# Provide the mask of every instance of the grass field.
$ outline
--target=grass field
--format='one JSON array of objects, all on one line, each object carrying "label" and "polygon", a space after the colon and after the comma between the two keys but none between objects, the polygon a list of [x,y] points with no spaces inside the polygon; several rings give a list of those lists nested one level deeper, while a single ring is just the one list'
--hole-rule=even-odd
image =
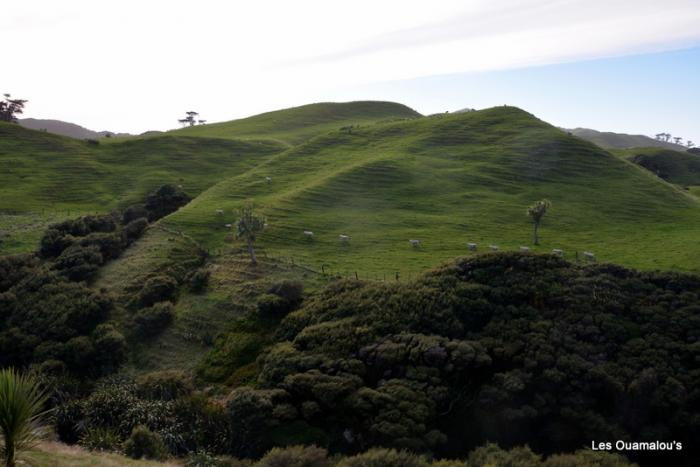
[{"label": "grass field", "polygon": [[[275,156],[245,174],[222,181],[164,221],[168,226],[186,232],[207,248],[216,249],[226,245],[224,224],[235,221],[235,210],[247,199],[253,199],[260,212],[267,216],[269,226],[258,242],[271,254],[344,275],[379,278],[399,272],[411,275],[449,258],[466,253],[466,242],[477,242],[483,250],[491,243],[510,250],[525,244],[540,252],[562,247],[570,259],[576,252],[593,251],[599,259],[640,268],[696,270],[700,259],[700,247],[695,240],[700,232],[698,203],[694,197],[637,166],[555,128],[518,109],[503,107],[476,112],[378,124],[359,128],[351,134],[335,130]],[[531,225],[525,213],[526,206],[544,197],[554,204],[541,229],[542,246],[531,246]],[[341,233],[352,238],[346,246],[338,241]],[[303,230],[314,231],[314,240],[304,239]],[[420,248],[411,248],[408,239],[421,240]],[[218,208],[226,211],[223,218],[214,214]]]},{"label": "grass field", "polygon": [[17,461],[17,466],[46,467],[86,467],[90,466],[101,467],[129,466],[138,467],[152,467],[159,466],[163,467],[183,465],[179,462],[161,462],[141,460],[135,460],[113,453],[91,452],[75,446],[69,446],[61,443],[46,441],[41,443],[36,447],[28,451],[19,453]]}]

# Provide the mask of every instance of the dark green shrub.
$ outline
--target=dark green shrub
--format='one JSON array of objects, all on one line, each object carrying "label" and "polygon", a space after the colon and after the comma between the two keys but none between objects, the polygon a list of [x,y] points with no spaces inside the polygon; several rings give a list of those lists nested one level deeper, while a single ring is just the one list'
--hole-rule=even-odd
[{"label": "dark green shrub", "polygon": [[284,280],[279,282],[278,282],[269,287],[267,292],[279,296],[284,299],[293,306],[298,306],[302,299],[303,295],[303,285],[300,281],[294,280]]},{"label": "dark green shrub", "polygon": [[120,365],[126,361],[127,357],[127,345],[124,336],[110,324],[100,324],[95,329],[92,335],[95,351],[95,355],[93,365],[97,370],[98,374],[109,374],[118,369]]},{"label": "dark green shrub", "polygon": [[99,232],[114,232],[117,228],[117,224],[113,215],[109,214],[103,215],[89,215],[82,218],[83,222],[88,233]]},{"label": "dark green shrub", "polygon": [[58,256],[67,248],[73,244],[74,238],[70,235],[63,233],[59,230],[49,228],[44,234],[41,239],[39,253],[44,258],[53,258]]},{"label": "dark green shrub", "polygon": [[118,257],[126,246],[122,239],[121,234],[116,233],[94,232],[80,239],[79,244],[85,247],[90,246],[96,246],[104,258],[105,261],[116,258]]},{"label": "dark green shrub", "polygon": [[129,208],[125,209],[122,215],[122,224],[127,225],[137,219],[142,218],[148,218],[148,212],[143,204],[137,204],[127,207]]},{"label": "dark green shrub", "polygon": [[121,445],[121,440],[119,435],[114,429],[102,427],[90,427],[82,434],[78,443],[85,448],[92,451],[117,451]]},{"label": "dark green shrub", "polygon": [[190,395],[193,390],[192,378],[183,371],[175,370],[164,370],[149,373],[141,377],[137,380],[136,387],[139,397],[149,399],[154,399],[168,401]]},{"label": "dark green shrub", "polygon": [[269,294],[264,294],[258,297],[257,307],[259,312],[263,317],[279,319],[285,316],[289,310],[289,304],[285,299],[277,295],[267,293]]},{"label": "dark green shrub", "polygon": [[255,465],[255,467],[329,467],[333,464],[328,458],[328,453],[325,449],[315,446],[304,446],[299,445],[282,448],[273,448],[260,459]]},{"label": "dark green shrub", "polygon": [[135,427],[129,438],[125,442],[123,448],[126,455],[134,459],[140,459],[144,458],[154,460],[164,460],[167,456],[167,450],[161,437],[157,434],[152,432],[147,428],[143,426]]},{"label": "dark green shrub", "polygon": [[350,457],[342,459],[337,465],[337,467],[429,467],[430,463],[423,457],[407,451],[398,451],[394,449],[388,449],[374,448],[360,454]]},{"label": "dark green shrub", "polygon": [[57,406],[53,412],[54,418],[54,427],[59,440],[68,444],[74,444],[79,441],[85,430],[85,412],[83,400],[69,400]]},{"label": "dark green shrub", "polygon": [[197,269],[188,275],[187,278],[191,291],[198,293],[202,292],[207,286],[210,276],[210,271],[206,269]]},{"label": "dark green shrub", "polygon": [[171,299],[176,293],[178,285],[174,279],[168,276],[160,275],[149,278],[144,284],[138,296],[138,302],[143,306],[150,306],[158,302],[162,302]]},{"label": "dark green shrub", "polygon": [[174,307],[171,302],[159,302],[149,307],[140,309],[135,312],[133,316],[133,320],[136,329],[136,333],[142,336],[153,336],[159,333],[171,323],[175,314]]},{"label": "dark green shrub", "polygon": [[469,466],[480,467],[489,467],[493,465],[498,465],[518,467],[541,467],[541,457],[531,451],[529,447],[516,447],[506,451],[502,449],[496,444],[489,443],[474,450],[469,454],[468,461]]},{"label": "dark green shrub", "polygon": [[163,217],[175,211],[180,207],[188,203],[191,199],[182,189],[172,185],[164,185],[159,188],[147,196],[145,202],[144,206],[148,213],[148,218],[151,222]]},{"label": "dark green shrub", "polygon": [[141,217],[132,221],[125,225],[122,231],[123,240],[125,244],[129,245],[141,236],[148,226],[148,221],[145,217]]},{"label": "dark green shrub", "polygon": [[63,251],[52,266],[71,281],[81,281],[90,279],[96,274],[100,266],[104,261],[103,257],[97,245],[82,246],[80,245],[73,245]]}]

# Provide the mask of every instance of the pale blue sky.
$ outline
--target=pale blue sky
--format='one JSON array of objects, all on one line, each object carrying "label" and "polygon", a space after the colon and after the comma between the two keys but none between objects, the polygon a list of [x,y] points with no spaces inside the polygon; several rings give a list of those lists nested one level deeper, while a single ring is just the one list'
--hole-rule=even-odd
[{"label": "pale blue sky", "polygon": [[605,131],[652,135],[663,132],[690,139],[700,146],[700,46],[689,49],[509,70],[465,73],[372,84],[338,92],[339,99],[373,98],[400,101],[424,113],[433,113],[464,108],[483,108],[506,104],[518,106],[555,125],[569,128],[582,127]]},{"label": "pale blue sky", "polygon": [[12,64],[11,72],[2,75],[0,91],[29,100],[25,116],[67,120],[93,129],[136,133],[174,128],[186,110],[196,110],[209,122],[231,120],[267,111],[315,102],[370,99],[404,102],[423,113],[468,107],[481,108],[505,103],[521,107],[556,125],[650,134],[662,131],[699,140],[697,86],[700,38],[700,0],[441,0],[433,3],[422,0],[257,0],[253,2],[213,0],[24,0],[3,3],[0,32],[11,39],[3,50],[3,63]]}]

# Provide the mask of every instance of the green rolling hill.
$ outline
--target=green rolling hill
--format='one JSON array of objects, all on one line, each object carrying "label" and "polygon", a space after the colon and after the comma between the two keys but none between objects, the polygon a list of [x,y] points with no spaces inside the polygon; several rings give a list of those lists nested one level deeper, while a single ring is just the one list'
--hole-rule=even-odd
[{"label": "green rolling hill", "polygon": [[692,188],[700,186],[700,156],[689,153],[660,148],[634,148],[625,150],[616,151],[616,154],[620,155],[648,170],[663,179],[669,182],[680,186]]},{"label": "green rolling hill", "polygon": [[102,212],[139,201],[147,192],[164,183],[180,184],[194,196],[222,179],[248,170],[285,147],[272,141],[247,141],[179,136],[165,136],[106,144],[94,144],[48,133],[30,130],[17,125],[0,123],[0,164],[4,168],[0,173],[0,231],[4,234],[0,239],[0,253],[32,249],[46,224],[83,213]]},{"label": "green rolling hill", "polygon": [[273,139],[292,145],[301,143],[317,135],[336,130],[341,127],[352,125],[366,125],[385,120],[416,118],[422,116],[408,107],[398,103],[371,101],[359,101],[346,103],[317,103],[265,113],[242,119],[225,122],[194,126],[172,131],[171,134],[222,138]]},{"label": "green rolling hill", "polygon": [[[268,218],[269,228],[260,236],[259,247],[269,256],[289,258],[314,269],[329,269],[334,273],[376,277],[412,274],[466,252],[466,242],[477,242],[482,252],[492,244],[507,250],[529,245],[535,252],[563,248],[568,257],[591,250],[601,259],[641,268],[697,269],[700,250],[693,240],[699,236],[697,198],[630,162],[552,126],[519,109],[504,107],[459,114],[422,117],[404,105],[382,102],[356,102],[344,104],[312,104],[225,123],[193,127],[158,136],[111,141],[97,145],[5,124],[0,126],[0,160],[7,169],[0,174],[0,252],[32,250],[45,224],[84,212],[104,211],[133,202],[161,183],[181,184],[195,198],[190,204],[162,221],[165,226],[184,232],[212,251],[233,246],[227,224],[235,223],[235,210],[250,198]],[[541,197],[554,202],[542,228],[542,246],[531,246],[531,227],[524,208]],[[349,244],[340,244],[339,235],[350,235]],[[314,231],[313,241],[304,237],[304,230]],[[418,249],[410,246],[409,239],[421,240]]]},{"label": "green rolling hill", "polygon": [[[501,107],[482,111],[368,125],[349,133],[338,130],[315,138],[275,156],[247,173],[220,182],[164,221],[169,227],[184,231],[212,250],[228,245],[226,224],[235,221],[235,209],[250,198],[268,218],[269,229],[260,236],[260,245],[268,254],[288,258],[317,269],[328,268],[335,273],[373,277],[417,272],[456,255],[465,254],[467,242],[477,242],[482,250],[492,243],[508,250],[531,245],[531,227],[524,209],[535,200],[547,197],[554,203],[542,229],[543,243],[535,251],[565,250],[571,258],[576,252],[593,251],[600,259],[642,268],[696,269],[700,251],[694,240],[700,232],[697,199],[634,165],[576,137],[571,136],[517,108]],[[338,235],[350,235],[350,244],[342,245]],[[420,248],[411,248],[409,238],[421,240]],[[304,230],[314,231],[314,240],[303,237]],[[224,217],[216,214],[218,208],[225,211]]]}]

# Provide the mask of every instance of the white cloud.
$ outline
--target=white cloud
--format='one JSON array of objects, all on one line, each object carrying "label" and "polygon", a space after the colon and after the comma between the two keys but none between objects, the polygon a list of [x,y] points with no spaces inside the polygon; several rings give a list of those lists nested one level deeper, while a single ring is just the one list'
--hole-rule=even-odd
[{"label": "white cloud", "polygon": [[318,100],[342,86],[449,73],[519,67],[677,48],[700,41],[700,8],[696,0],[635,1],[593,0],[418,1],[257,1],[253,2],[160,0],[76,1],[24,0],[3,5],[2,34],[12,36],[3,51],[3,59],[13,70],[3,76],[1,91],[30,99],[28,115],[67,119],[98,129],[141,131],[151,128],[168,128],[185,108],[195,108],[212,121]]}]

